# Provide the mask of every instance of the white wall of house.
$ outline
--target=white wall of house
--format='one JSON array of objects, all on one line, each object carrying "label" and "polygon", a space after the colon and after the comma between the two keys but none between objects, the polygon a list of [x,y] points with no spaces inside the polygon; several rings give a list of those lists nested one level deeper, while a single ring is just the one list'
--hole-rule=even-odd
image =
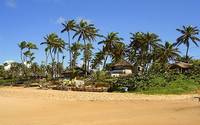
[{"label": "white wall of house", "polygon": [[4,70],[6,71],[10,70],[11,66],[11,64],[15,62],[16,61],[10,60],[6,61],[3,63],[7,65],[4,65]]},{"label": "white wall of house", "polygon": [[132,74],[132,70],[130,69],[124,69],[122,70],[112,70],[110,73],[112,78],[113,77],[118,77],[124,75],[128,75]]}]

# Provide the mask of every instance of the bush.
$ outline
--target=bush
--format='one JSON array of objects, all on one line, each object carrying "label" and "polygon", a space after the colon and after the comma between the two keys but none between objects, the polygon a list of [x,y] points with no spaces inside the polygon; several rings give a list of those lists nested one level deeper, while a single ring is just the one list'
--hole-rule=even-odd
[{"label": "bush", "polygon": [[121,91],[121,88],[124,87],[128,87],[129,89],[129,91],[137,92],[149,94],[176,94],[189,93],[198,90],[200,87],[200,77],[189,76],[182,74],[166,75],[168,74],[156,74],[152,75],[136,76],[127,77],[124,77],[118,78],[117,82],[113,83],[111,90],[112,91]]}]

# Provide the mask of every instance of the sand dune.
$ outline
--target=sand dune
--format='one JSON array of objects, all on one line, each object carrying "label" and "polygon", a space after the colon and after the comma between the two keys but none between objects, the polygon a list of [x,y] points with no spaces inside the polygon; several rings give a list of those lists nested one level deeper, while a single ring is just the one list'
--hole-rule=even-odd
[{"label": "sand dune", "polygon": [[0,125],[123,125],[190,125],[200,125],[200,103],[196,102],[198,101],[191,98],[196,95],[178,95],[162,96],[164,95],[154,96],[143,95],[124,93],[99,93],[77,92],[54,91],[52,90],[38,90],[34,88],[0,88]]}]

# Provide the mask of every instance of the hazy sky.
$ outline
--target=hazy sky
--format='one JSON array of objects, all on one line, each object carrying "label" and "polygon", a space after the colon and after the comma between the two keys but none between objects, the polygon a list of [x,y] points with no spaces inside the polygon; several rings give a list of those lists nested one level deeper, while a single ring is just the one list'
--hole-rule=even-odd
[{"label": "hazy sky", "polygon": [[[100,33],[105,35],[110,32],[114,31],[119,32],[121,37],[123,37],[126,43],[129,43],[130,32],[142,31],[145,32],[149,31],[158,34],[163,41],[175,41],[180,34],[176,31],[176,28],[180,28],[184,25],[192,25],[200,27],[200,0],[0,0],[0,64],[6,60],[20,60],[19,48],[16,44],[23,40],[35,42],[39,47],[39,49],[36,53],[36,61],[41,62],[44,58],[44,47],[39,45],[43,41],[43,37],[47,34],[55,32],[64,39],[66,39],[66,34],[60,34],[62,27],[60,24],[63,20],[72,19],[86,19],[96,25],[96,27],[100,29]],[[192,44],[189,54],[196,58],[200,58],[200,48],[196,48]],[[179,46],[184,55],[185,50],[185,46]]]}]

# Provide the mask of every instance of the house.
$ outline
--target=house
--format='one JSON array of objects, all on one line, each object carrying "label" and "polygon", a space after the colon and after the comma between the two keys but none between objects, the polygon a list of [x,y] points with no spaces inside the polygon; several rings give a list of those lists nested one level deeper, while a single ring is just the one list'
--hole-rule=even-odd
[{"label": "house", "polygon": [[128,62],[124,60],[121,60],[117,62],[112,65],[111,66],[110,74],[112,78],[113,77],[127,76],[133,73],[132,68],[133,70],[133,66]]},{"label": "house", "polygon": [[12,60],[7,60],[9,61],[5,61],[3,64],[4,66],[4,70],[7,71],[11,69],[11,65],[16,62]]},{"label": "house", "polygon": [[[74,70],[75,71],[68,69],[63,72],[62,73],[63,78],[70,79],[74,79],[72,78],[79,77],[77,78],[81,77],[84,77],[85,75],[85,70],[83,68],[79,67],[75,67]],[[88,70],[87,73],[89,76],[91,74]]]},{"label": "house", "polygon": [[169,68],[176,71],[178,73],[189,73],[190,72],[193,65],[189,63],[181,62],[177,62],[173,64],[171,64],[171,66]]}]

